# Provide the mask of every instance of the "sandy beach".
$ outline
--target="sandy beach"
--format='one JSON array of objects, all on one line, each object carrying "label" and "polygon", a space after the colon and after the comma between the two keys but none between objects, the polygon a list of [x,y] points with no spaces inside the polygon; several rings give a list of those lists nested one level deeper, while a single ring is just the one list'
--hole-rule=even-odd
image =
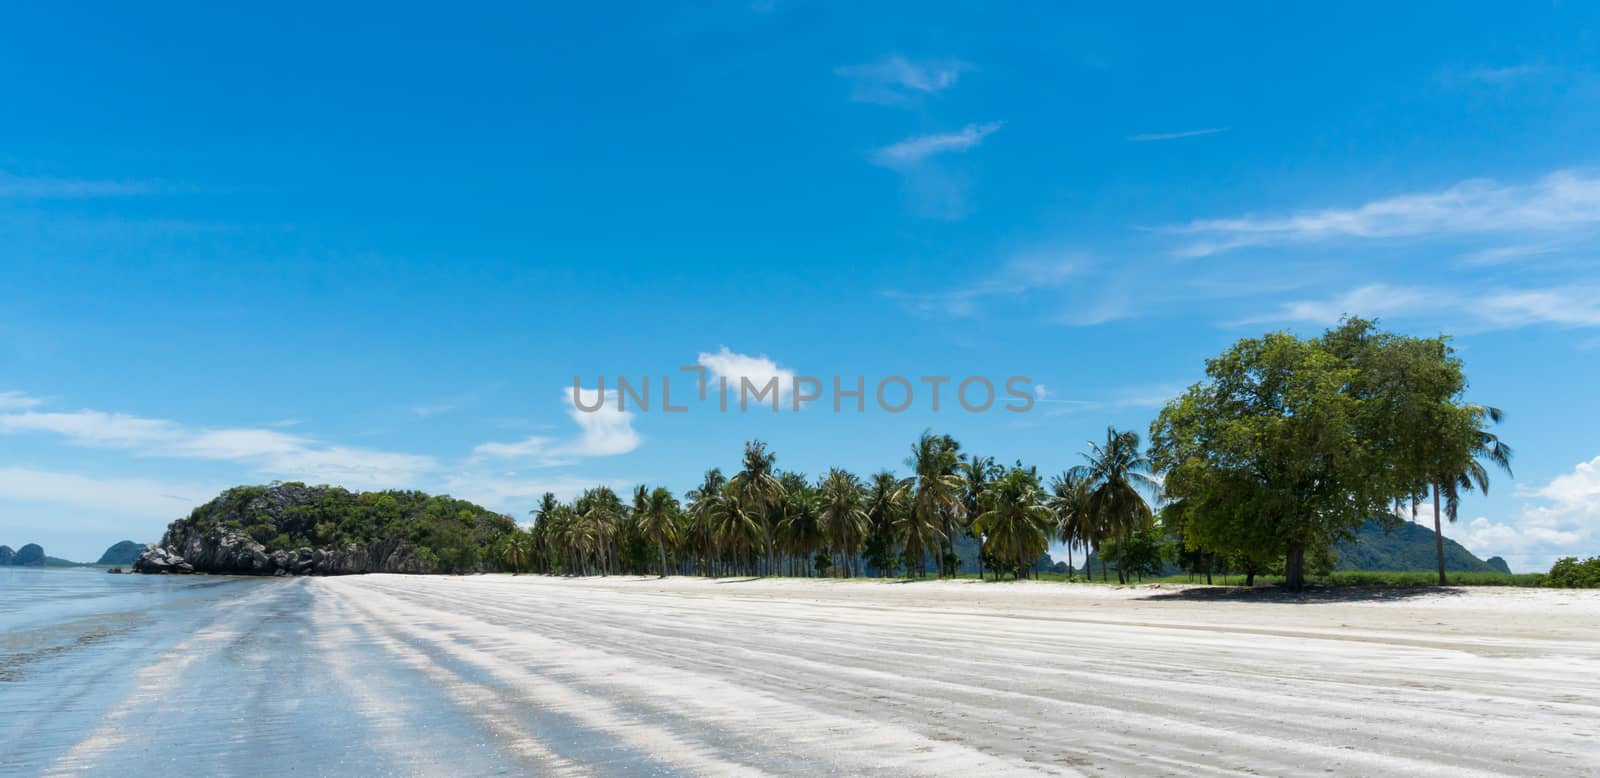
[{"label": "sandy beach", "polygon": [[[1600,756],[1600,592],[1496,589],[1334,594],[1301,602],[1201,589],[994,583],[511,577],[372,576],[259,581],[165,653],[143,657],[132,682],[101,720],[39,766],[60,774],[115,770],[143,763],[248,774],[301,761],[304,772],[758,775],[1211,774],[1574,775],[1594,772]],[[232,722],[209,738],[171,716],[186,707],[195,720]]]}]

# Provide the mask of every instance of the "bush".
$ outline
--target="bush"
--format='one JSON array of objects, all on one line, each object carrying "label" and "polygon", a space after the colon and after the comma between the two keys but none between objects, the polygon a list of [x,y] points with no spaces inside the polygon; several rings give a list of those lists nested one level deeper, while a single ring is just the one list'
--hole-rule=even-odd
[{"label": "bush", "polygon": [[1575,557],[1566,557],[1557,561],[1552,567],[1546,579],[1546,585],[1555,588],[1600,588],[1600,557],[1591,557],[1581,562]]}]

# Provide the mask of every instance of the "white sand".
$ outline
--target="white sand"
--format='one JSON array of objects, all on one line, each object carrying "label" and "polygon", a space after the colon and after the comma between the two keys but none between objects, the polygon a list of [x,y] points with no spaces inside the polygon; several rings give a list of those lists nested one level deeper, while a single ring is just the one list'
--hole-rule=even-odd
[{"label": "white sand", "polygon": [[[377,638],[389,657],[418,671],[534,772],[580,774],[659,770],[698,774],[1093,774],[1580,775],[1600,772],[1600,592],[1470,589],[1292,602],[1269,598],[1225,599],[1200,591],[1049,584],[608,578],[364,576],[310,581],[319,632],[350,627]],[[573,756],[576,746],[615,748],[612,762]]]}]

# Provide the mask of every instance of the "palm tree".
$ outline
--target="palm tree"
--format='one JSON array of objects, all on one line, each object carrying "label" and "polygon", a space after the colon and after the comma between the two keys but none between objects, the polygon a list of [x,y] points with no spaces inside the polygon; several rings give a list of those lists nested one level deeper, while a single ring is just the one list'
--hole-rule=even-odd
[{"label": "palm tree", "polygon": [[[778,477],[784,491],[782,498],[778,501],[776,527],[781,556],[788,558],[790,575],[811,575],[810,564],[817,550],[823,546],[826,540],[817,507],[815,491],[800,472],[783,472]],[[806,568],[802,570],[795,569],[798,565]]]},{"label": "palm tree", "polygon": [[[925,556],[930,549],[939,549],[950,535],[954,516],[965,513],[961,497],[963,482],[957,470],[959,463],[959,444],[948,435],[936,436],[930,431],[924,431],[912,448],[912,455],[905,461],[915,474],[911,486],[911,510],[903,519],[904,545],[908,567],[913,563],[925,574]],[[945,566],[941,558],[940,564],[941,576]]]},{"label": "palm tree", "polygon": [[561,505],[553,493],[547,492],[542,495],[538,506],[531,512],[535,520],[531,533],[532,539],[532,554],[536,562],[536,571],[548,573],[553,572],[554,566],[552,561],[555,551],[551,532],[556,510]]},{"label": "palm tree", "polygon": [[635,526],[641,537],[657,547],[659,576],[664,578],[667,574],[667,563],[666,546],[676,540],[677,534],[676,518],[679,511],[679,503],[665,487],[658,487],[644,496],[635,509]]},{"label": "palm tree", "polygon": [[880,471],[874,475],[868,488],[864,509],[869,519],[869,531],[866,550],[870,563],[877,567],[881,577],[888,577],[895,568],[896,549],[895,544],[897,528],[906,502],[907,485],[888,471]]},{"label": "palm tree", "polygon": [[689,501],[688,512],[693,535],[699,541],[701,554],[701,573],[715,576],[714,569],[717,545],[714,527],[714,516],[723,495],[727,480],[718,467],[705,472],[701,485],[685,495]]},{"label": "palm tree", "polygon": [[1499,424],[1503,418],[1503,411],[1493,406],[1468,405],[1463,408],[1465,418],[1469,421],[1470,441],[1463,456],[1442,460],[1431,479],[1434,524],[1439,582],[1442,587],[1447,583],[1441,524],[1441,495],[1444,503],[1444,512],[1451,524],[1456,521],[1462,493],[1476,489],[1487,495],[1489,487],[1489,475],[1485,463],[1496,465],[1511,477],[1512,448],[1486,429],[1488,424]]},{"label": "palm tree", "polygon": [[751,570],[750,553],[758,544],[764,532],[762,521],[748,503],[743,490],[735,482],[731,481],[724,485],[721,497],[713,506],[711,514],[711,533],[717,545],[717,558],[729,553],[736,561],[742,556]]},{"label": "palm tree", "polygon": [[[982,493],[991,483],[1004,475],[1004,468],[998,465],[992,457],[981,457],[971,455],[963,459],[958,471],[963,480],[963,504],[966,520],[963,529],[967,531],[968,535],[981,541],[973,526],[975,519],[982,511],[980,500]],[[979,553],[977,557],[979,577],[983,579],[983,553]]]},{"label": "palm tree", "polygon": [[520,574],[521,566],[527,562],[531,553],[532,543],[532,537],[529,533],[514,527],[503,543],[501,550],[502,557],[506,563],[512,565],[514,574]]},{"label": "palm tree", "polygon": [[1088,507],[1090,493],[1083,475],[1071,469],[1051,479],[1050,493],[1045,502],[1051,509],[1056,519],[1056,534],[1067,550],[1067,563],[1070,576],[1073,569],[1072,549],[1075,544],[1083,544],[1087,549],[1087,542],[1091,534],[1092,522]]},{"label": "palm tree", "polygon": [[865,495],[859,478],[844,470],[833,467],[822,481],[819,487],[822,522],[828,542],[840,556],[843,577],[850,578],[854,570],[854,560],[870,528],[870,519],[864,507]]},{"label": "palm tree", "polygon": [[774,473],[775,455],[767,451],[765,443],[759,440],[746,442],[741,471],[730,481],[740,494],[742,508],[756,516],[761,526],[766,549],[767,572],[772,574],[775,563],[775,552],[772,513],[783,493],[783,486]]},{"label": "palm tree", "polygon": [[[1160,485],[1150,474],[1150,461],[1140,452],[1140,438],[1135,432],[1120,432],[1108,426],[1104,446],[1089,442],[1090,451],[1083,454],[1086,464],[1072,469],[1084,481],[1089,493],[1086,504],[1096,549],[1107,539],[1120,539],[1153,519],[1152,511],[1141,492],[1156,493]],[[1119,561],[1119,583],[1126,583],[1126,577]],[[1102,558],[1103,578],[1105,562]]]},{"label": "palm tree", "polygon": [[1015,565],[1015,577],[1021,578],[1047,548],[1049,534],[1054,525],[1054,517],[1050,509],[1043,501],[1044,495],[1032,470],[1016,467],[982,493],[981,505],[984,510],[973,523],[984,535],[986,547],[991,544],[1010,555]]}]

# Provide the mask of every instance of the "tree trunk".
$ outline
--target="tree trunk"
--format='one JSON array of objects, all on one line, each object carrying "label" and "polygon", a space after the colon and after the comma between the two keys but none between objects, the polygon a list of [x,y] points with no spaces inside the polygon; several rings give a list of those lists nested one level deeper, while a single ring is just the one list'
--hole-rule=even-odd
[{"label": "tree trunk", "polygon": [[664,549],[664,543],[658,538],[658,552],[660,577],[667,577],[667,570],[666,557]]},{"label": "tree trunk", "polygon": [[1447,584],[1445,565],[1444,550],[1442,542],[1442,530],[1440,516],[1440,492],[1439,487],[1436,482],[1433,486],[1433,512],[1438,569],[1438,579],[1440,587]]},{"label": "tree trunk", "polygon": [[1286,553],[1285,568],[1285,578],[1284,585],[1290,591],[1298,592],[1304,588],[1305,574],[1305,549],[1303,544],[1296,543],[1289,546]]}]

